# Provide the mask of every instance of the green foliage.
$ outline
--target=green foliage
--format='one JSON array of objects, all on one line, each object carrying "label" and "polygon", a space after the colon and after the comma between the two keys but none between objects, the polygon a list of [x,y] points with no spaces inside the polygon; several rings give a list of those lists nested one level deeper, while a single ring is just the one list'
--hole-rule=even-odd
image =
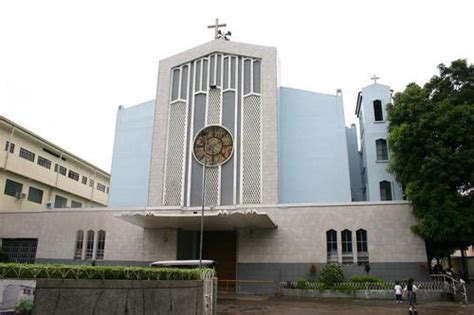
[{"label": "green foliage", "polygon": [[[0,263],[0,279],[5,278],[23,278],[32,279],[37,278],[72,279],[92,279],[115,280],[197,280],[201,278],[201,271],[197,269],[161,268],[141,267],[119,266],[99,266],[77,265],[36,264]],[[213,269],[204,269],[203,272],[213,272]]]},{"label": "green foliage", "polygon": [[309,280],[303,278],[299,278],[301,279],[298,279],[296,287],[298,289],[307,289],[309,288],[309,284],[310,284]]},{"label": "green foliage", "polygon": [[9,259],[6,253],[4,253],[0,248],[0,263],[5,262],[9,262]]},{"label": "green foliage", "polygon": [[364,275],[357,275],[352,277],[351,276],[351,281],[355,283],[383,283],[383,280],[379,278],[374,276]]},{"label": "green foliage", "polygon": [[29,298],[22,298],[17,304],[15,308],[15,311],[23,315],[27,315],[32,314],[33,308],[33,300]]},{"label": "green foliage", "polygon": [[466,60],[456,60],[448,67],[442,64],[438,66],[439,73],[422,87],[414,83],[409,84],[403,92],[395,94],[394,105],[388,105],[389,135],[389,143],[391,151],[390,171],[395,174],[402,184],[407,198],[412,201],[415,215],[419,218],[419,223],[412,229],[427,241],[429,256],[448,255],[453,248],[465,247],[474,243],[474,97],[474,65],[468,65]]},{"label": "green foliage", "polygon": [[327,288],[329,288],[333,287],[335,283],[339,283],[343,281],[344,279],[344,273],[343,269],[340,265],[334,264],[329,264],[320,269],[319,276],[319,281],[324,284]]}]

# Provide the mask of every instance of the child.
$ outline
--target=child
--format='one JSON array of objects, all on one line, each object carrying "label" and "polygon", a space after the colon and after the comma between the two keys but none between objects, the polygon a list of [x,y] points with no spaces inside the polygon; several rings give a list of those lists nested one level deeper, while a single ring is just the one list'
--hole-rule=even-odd
[{"label": "child", "polygon": [[418,289],[416,285],[415,286],[414,281],[413,279],[409,279],[408,282],[409,283],[405,286],[404,291],[407,292],[407,296],[409,305],[410,305],[409,312],[411,314],[418,314],[416,308],[415,309],[416,299],[416,292]]},{"label": "child", "polygon": [[402,303],[402,288],[399,282],[400,281],[396,281],[395,287],[394,287],[396,298],[396,303]]}]

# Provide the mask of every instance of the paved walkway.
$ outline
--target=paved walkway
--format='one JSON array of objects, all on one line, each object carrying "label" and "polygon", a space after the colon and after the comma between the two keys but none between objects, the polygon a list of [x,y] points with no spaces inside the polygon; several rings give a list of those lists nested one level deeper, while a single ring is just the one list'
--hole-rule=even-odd
[{"label": "paved walkway", "polygon": [[[246,315],[255,314],[295,314],[299,315],[308,314],[326,315],[329,314],[358,315],[381,314],[385,315],[408,314],[408,304],[398,304],[394,301],[380,300],[327,299],[286,297],[272,297],[236,295],[238,296],[227,296],[218,298],[217,314],[221,315],[240,314]],[[450,302],[427,302],[416,305],[419,315],[436,315],[465,314],[474,315],[474,305],[463,305]]]}]

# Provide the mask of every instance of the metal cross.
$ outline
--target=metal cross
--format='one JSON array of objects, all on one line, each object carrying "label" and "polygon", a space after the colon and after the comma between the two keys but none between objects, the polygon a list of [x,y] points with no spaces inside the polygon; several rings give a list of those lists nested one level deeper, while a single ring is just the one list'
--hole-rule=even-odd
[{"label": "metal cross", "polygon": [[209,29],[214,28],[215,28],[215,39],[216,39],[220,38],[218,36],[219,27],[225,27],[228,25],[224,24],[219,24],[219,22],[217,18],[215,24],[216,25],[209,25],[208,27]]},{"label": "metal cross", "polygon": [[374,80],[374,84],[376,84],[378,79],[380,78],[378,77],[374,74],[372,78],[369,79]]}]

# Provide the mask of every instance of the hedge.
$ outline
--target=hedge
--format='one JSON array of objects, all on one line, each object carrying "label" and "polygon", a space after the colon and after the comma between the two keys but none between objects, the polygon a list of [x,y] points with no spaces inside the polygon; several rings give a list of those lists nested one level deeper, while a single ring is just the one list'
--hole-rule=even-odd
[{"label": "hedge", "polygon": [[91,279],[114,280],[199,280],[205,275],[214,275],[214,269],[190,269],[168,268],[135,267],[125,266],[99,266],[77,265],[41,264],[0,263],[0,279],[8,278],[23,279],[35,279],[39,278],[58,279]]}]

